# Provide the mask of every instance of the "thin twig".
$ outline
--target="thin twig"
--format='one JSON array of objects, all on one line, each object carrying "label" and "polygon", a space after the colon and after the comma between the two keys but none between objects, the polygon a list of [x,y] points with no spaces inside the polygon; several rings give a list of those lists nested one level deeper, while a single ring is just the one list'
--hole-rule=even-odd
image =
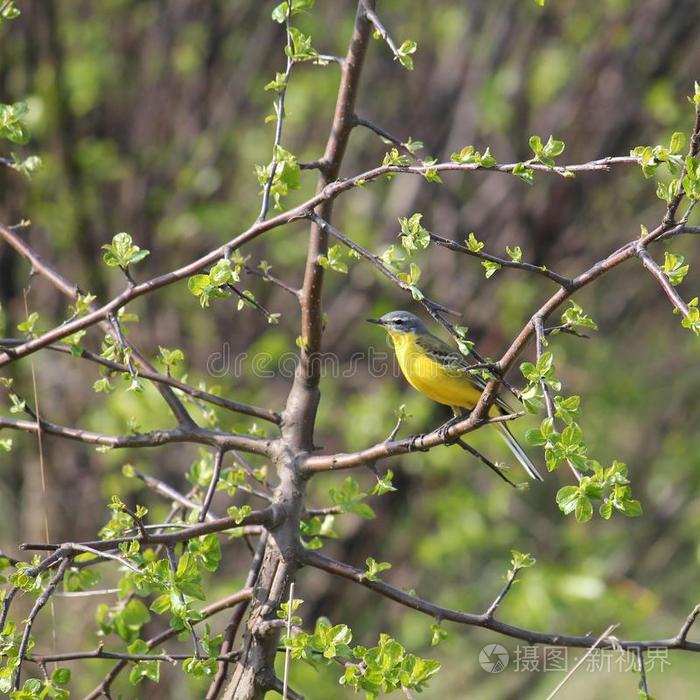
[{"label": "thin twig", "polygon": [[35,602],[27,618],[22,637],[17,651],[18,661],[13,684],[14,691],[20,688],[22,663],[26,654],[28,646],[30,633],[34,622],[38,614],[50,598],[55,589],[62,580],[66,570],[70,562],[70,558],[66,557],[61,562],[57,571],[49,582],[45,589]]},{"label": "thin twig", "polygon": [[514,488],[518,488],[518,485],[507,477],[503,470],[475,448],[462,440],[460,437],[454,442],[464,450],[469,452],[483,463],[490,469],[500,478]]},{"label": "thin twig", "polygon": [[198,518],[198,522],[202,522],[206,519],[220,478],[223,460],[225,452],[219,448],[215,454],[213,470],[211,480],[202,506]]},{"label": "thin twig", "polygon": [[604,639],[608,638],[618,625],[614,624],[609,626],[593,644],[581,658],[547,697],[546,700],[551,700],[585,661],[590,655],[600,644]]},{"label": "thin twig", "polygon": [[529,263],[507,259],[496,256],[480,251],[474,251],[461,244],[433,233],[430,233],[430,239],[437,244],[450,250],[474,257],[484,260],[496,263],[502,267],[517,269],[541,275],[564,287],[571,286],[571,279],[555,272],[544,266],[539,266]]},{"label": "thin twig", "polygon": [[[660,639],[636,640],[621,640],[607,636],[609,631],[600,637],[588,635],[579,636],[557,633],[548,633],[515,626],[501,621],[484,613],[479,614],[469,613],[443,607],[381,581],[371,581],[366,578],[364,571],[311,550],[303,550],[302,555],[303,563],[354,582],[406,607],[427,615],[433,618],[486,629],[493,631],[508,637],[525,641],[531,644],[578,648],[589,648],[594,645],[604,648],[634,650],[638,648],[647,649],[674,649],[695,652],[700,652],[700,643],[682,640],[675,637]],[[614,624],[609,630],[615,629]]]},{"label": "thin twig", "polygon": [[287,642],[285,650],[285,655],[283,679],[283,687],[282,696],[283,700],[287,700],[288,688],[288,680],[290,661],[290,654],[291,648],[290,643],[292,627],[293,606],[294,596],[294,581],[290,585],[288,608],[288,613],[286,623],[286,628]]},{"label": "thin twig", "polygon": [[[144,367],[138,367],[136,376],[153,382],[167,385],[193,397],[228,410],[264,420],[279,425],[282,417],[277,412],[228,399],[189,385],[172,377]],[[51,344],[46,349],[87,360],[116,372],[129,372],[128,367],[123,364],[104,358],[81,347],[79,356],[75,354],[75,349],[67,345]],[[11,351],[15,347],[22,344],[23,340],[15,338],[0,338],[0,349]]]},{"label": "thin twig", "polygon": [[493,618],[496,611],[508,593],[515,582],[519,571],[520,571],[521,567],[515,567],[508,571],[506,583],[502,589],[487,610],[485,614],[487,618]]},{"label": "thin twig", "polygon": [[[198,624],[217,613],[237,605],[243,601],[250,599],[253,591],[249,588],[245,588],[233,594],[204,608],[200,612],[203,618],[193,624]],[[108,695],[111,685],[119,674],[128,664],[127,660],[122,659],[113,666],[99,685],[83,699],[86,700],[95,700],[104,695]],[[149,650],[181,633],[181,628],[169,628],[145,641]],[[221,656],[227,657],[227,653],[222,652]]]},{"label": "thin twig", "polygon": [[643,266],[651,273],[663,290],[673,305],[681,314],[685,318],[689,315],[690,311],[688,306],[680,296],[668,278],[644,247],[640,245],[637,251],[638,256],[642,262]]},{"label": "thin twig", "polygon": [[643,700],[650,700],[649,691],[644,660],[644,652],[640,649],[636,649],[636,656],[640,674],[639,689],[643,694]]},{"label": "thin twig", "polygon": [[20,545],[21,550],[30,550],[49,551],[58,550],[65,551],[75,547],[86,546],[101,551],[113,549],[121,544],[136,541],[142,544],[156,544],[171,545],[216,532],[220,532],[248,525],[264,525],[269,526],[273,523],[276,516],[275,508],[271,506],[261,510],[254,511],[242,519],[231,517],[225,517],[191,526],[180,531],[168,533],[147,533],[146,536],[125,537],[81,543],[55,544],[25,543]]}]

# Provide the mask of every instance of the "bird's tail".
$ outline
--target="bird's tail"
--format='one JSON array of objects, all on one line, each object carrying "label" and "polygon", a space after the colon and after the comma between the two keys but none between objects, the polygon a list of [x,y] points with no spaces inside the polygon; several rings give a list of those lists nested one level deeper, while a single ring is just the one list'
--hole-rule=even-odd
[{"label": "bird's tail", "polygon": [[535,480],[543,481],[542,477],[534,465],[518,443],[510,431],[505,422],[500,422],[495,424],[498,429],[499,434],[507,445],[513,454],[531,478]]}]

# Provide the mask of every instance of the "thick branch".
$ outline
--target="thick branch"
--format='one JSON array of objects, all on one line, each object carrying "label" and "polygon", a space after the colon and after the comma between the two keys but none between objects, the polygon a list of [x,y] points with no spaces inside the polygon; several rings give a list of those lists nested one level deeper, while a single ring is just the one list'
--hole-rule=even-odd
[{"label": "thick branch", "polygon": [[461,436],[475,430],[483,425],[510,420],[522,414],[500,416],[486,420],[476,418],[473,411],[469,417],[444,431],[439,428],[423,435],[413,436],[399,440],[385,441],[359,451],[351,453],[339,453],[331,455],[320,455],[307,457],[301,464],[302,471],[308,475],[318,472],[339,470],[360,467],[378,460],[410,453],[416,451],[426,451],[432,448],[453,442]]}]

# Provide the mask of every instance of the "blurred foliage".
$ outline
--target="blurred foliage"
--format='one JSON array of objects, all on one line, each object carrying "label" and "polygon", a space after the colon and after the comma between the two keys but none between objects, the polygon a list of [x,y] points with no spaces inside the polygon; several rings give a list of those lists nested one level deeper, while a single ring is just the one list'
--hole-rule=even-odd
[{"label": "blurred foliage", "polygon": [[[124,285],[120,271],[101,264],[102,247],[125,230],[149,255],[134,270],[139,279],[172,269],[230,239],[256,219],[260,204],[256,166],[269,164],[273,144],[272,93],[263,88],[285,65],[283,27],[269,19],[275,3],[90,1],[27,0],[18,19],[0,29],[0,103],[27,102],[31,142],[11,145],[18,158],[40,155],[43,165],[30,182],[13,170],[0,169],[0,220],[7,224],[30,218],[29,241],[67,277],[103,299]],[[392,564],[384,579],[448,606],[473,611],[485,609],[501,587],[513,547],[536,555],[537,565],[524,572],[498,614],[513,624],[572,633],[600,633],[613,621],[624,637],[672,636],[697,600],[700,467],[698,347],[646,273],[632,262],[576,297],[600,328],[590,341],[559,334],[550,343],[566,393],[581,395],[586,439],[601,462],[626,461],[645,516],[579,524],[560,515],[553,496],[569,479],[562,469],[528,492],[514,492],[455,447],[414,454],[390,463],[397,491],[369,499],[377,519],[346,515],[334,523],[340,539],[326,545],[332,555],[361,568],[368,557]],[[414,3],[385,0],[379,14],[394,36],[417,41],[413,73],[401,70],[382,41],[371,44],[357,111],[402,139],[423,140],[425,154],[444,160],[470,143],[506,162],[532,157],[529,136],[553,134],[567,144],[561,163],[625,154],[639,144],[668,143],[673,131],[689,131],[691,112],[686,102],[700,58],[696,32],[700,10],[695,0],[548,0],[544,7],[524,0]],[[420,210],[425,228],[460,242],[473,230],[490,252],[521,245],[524,259],[573,275],[662,218],[664,207],[637,168],[569,179],[536,176],[535,187],[498,174],[444,175],[442,186],[417,178],[393,178],[350,193],[335,204],[334,224],[372,251],[382,252],[400,233],[399,219]],[[280,410],[290,384],[299,325],[295,299],[243,269],[240,283],[281,320],[275,328],[249,304],[237,311],[236,299],[216,299],[204,310],[182,282],[128,306],[141,320],[125,326],[136,346],[156,360],[160,347],[183,349],[186,380],[229,397]],[[399,404],[407,405],[402,435],[430,428],[447,417],[441,409],[406,389],[383,338],[362,320],[409,302],[362,261],[348,259],[346,275],[328,260],[325,350],[335,355],[323,380],[317,442],[326,451],[358,448],[390,434]],[[167,504],[120,471],[125,462],[187,491],[186,473],[199,456],[195,447],[103,453],[45,437],[49,502],[42,495],[35,438],[16,434],[14,451],[0,454],[1,546],[12,554],[16,542],[42,538],[46,508],[52,541],[72,541],[96,532],[109,518],[109,496],[149,505],[153,519],[165,517]],[[480,647],[496,640],[514,654],[517,644],[482,631],[442,624],[448,637],[431,649],[431,621],[318,572],[304,570],[296,590],[307,602],[299,612],[310,630],[320,614],[351,624],[355,643],[371,647],[386,630],[417,655],[440,660],[442,668],[421,697],[540,698],[562,679],[562,673],[484,673],[477,662]],[[421,289],[460,312],[482,354],[496,356],[553,286],[546,280],[503,269],[487,281],[477,260],[433,248],[413,254],[422,269]],[[34,355],[43,415],[59,423],[114,433],[171,425],[172,420],[155,389],[132,392],[117,378],[113,394],[93,394],[97,370],[66,355]],[[338,88],[337,65],[296,67],[287,92],[283,147],[302,162],[320,157]],[[306,225],[296,223],[266,235],[243,250],[252,269],[266,260],[272,274],[298,287],[305,255]],[[13,250],[0,246],[0,333],[11,336],[26,318],[23,296],[29,270]],[[343,3],[322,3],[298,22],[320,53],[343,54],[353,15]],[[55,617],[60,648],[94,648],[97,642],[92,599],[57,598]],[[677,652],[648,673],[653,694],[691,697],[700,678],[694,658]],[[567,684],[566,698],[603,698],[636,692],[637,673],[580,672]],[[337,685],[338,670],[293,662],[291,685],[311,698],[355,696]],[[206,578],[209,601],[240,588],[248,561],[242,541],[223,542],[222,576]],[[370,130],[354,131],[342,175],[354,174],[380,163],[388,148]],[[27,296],[44,329],[68,317],[65,299],[36,277]],[[158,686],[145,680],[151,697],[200,697],[205,681],[183,678],[164,667]],[[673,243],[691,269],[682,285],[685,299],[698,294],[694,240]],[[78,693],[89,691],[110,665],[84,662],[72,682]],[[341,488],[344,475],[321,475],[310,486],[312,504],[330,505],[329,487]],[[209,407],[196,419],[248,431],[255,422]],[[284,200],[287,207],[315,191],[314,171],[301,171],[300,186]],[[31,395],[30,365],[27,361],[10,369],[23,396]],[[472,443],[496,459],[507,456],[488,434],[478,433]],[[37,626],[38,648],[51,648],[49,617]],[[377,376],[365,353],[372,345],[385,369]],[[102,337],[92,329],[82,344],[98,351]],[[513,425],[518,435],[539,424],[529,417]],[[220,491],[213,508],[223,513],[232,500]],[[376,477],[359,473],[361,489],[370,491]]]}]

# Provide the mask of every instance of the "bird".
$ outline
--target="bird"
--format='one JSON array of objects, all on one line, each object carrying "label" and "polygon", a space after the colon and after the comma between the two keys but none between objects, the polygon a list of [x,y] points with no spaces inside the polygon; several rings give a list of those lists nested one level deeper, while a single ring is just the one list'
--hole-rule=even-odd
[{"label": "bird", "polygon": [[[369,322],[382,326],[390,335],[401,370],[408,383],[419,392],[436,402],[448,406],[453,410],[454,418],[443,426],[444,430],[475,407],[486,384],[482,378],[469,372],[469,366],[462,354],[431,333],[421,319],[410,312],[397,310],[385,314],[377,319],[365,319]],[[504,421],[492,424],[498,429],[499,434],[518,461],[532,479],[542,481],[542,477],[513,435]],[[488,412],[490,417],[512,413],[512,409],[498,396]]]}]

